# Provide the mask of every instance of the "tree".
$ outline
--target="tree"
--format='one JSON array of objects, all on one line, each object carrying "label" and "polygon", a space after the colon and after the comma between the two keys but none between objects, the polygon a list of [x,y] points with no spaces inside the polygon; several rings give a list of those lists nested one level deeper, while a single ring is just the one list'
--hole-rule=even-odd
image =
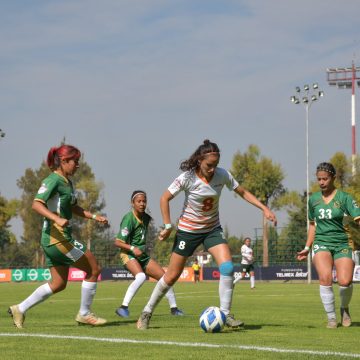
[{"label": "tree", "polygon": [[162,265],[166,265],[169,264],[170,257],[172,250],[173,245],[175,238],[176,231],[174,230],[173,230],[168,239],[167,239],[163,241],[155,240],[153,248],[151,255],[158,263]]},{"label": "tree", "polygon": [[[233,158],[231,173],[239,183],[252,193],[262,202],[267,206],[271,206],[271,202],[274,201],[286,191],[282,183],[284,176],[283,172],[279,164],[274,164],[271,159],[261,156],[259,148],[255,145],[249,145],[247,152],[243,153],[243,154],[238,151]],[[267,229],[268,225],[266,219],[263,215],[263,265],[268,267],[268,233]]]},{"label": "tree", "polygon": [[16,236],[10,231],[10,227],[9,223],[11,219],[17,215],[19,208],[19,201],[15,199],[8,200],[4,197],[0,195],[0,263],[8,266],[8,257],[13,255],[15,249],[14,245],[16,245]]}]

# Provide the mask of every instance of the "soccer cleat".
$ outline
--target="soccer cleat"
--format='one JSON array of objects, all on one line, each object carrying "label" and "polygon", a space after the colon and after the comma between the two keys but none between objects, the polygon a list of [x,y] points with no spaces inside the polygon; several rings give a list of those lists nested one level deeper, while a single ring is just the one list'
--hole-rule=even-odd
[{"label": "soccer cleat", "polygon": [[350,327],[352,322],[351,319],[349,311],[349,308],[340,308],[341,318],[341,323],[343,327]]},{"label": "soccer cleat", "polygon": [[336,319],[328,319],[327,328],[332,329],[336,329],[337,327],[337,323]]},{"label": "soccer cleat", "polygon": [[184,312],[180,309],[179,309],[176,307],[169,309],[171,310],[171,314],[175,316],[184,316]]},{"label": "soccer cleat", "polygon": [[245,323],[240,320],[236,320],[233,315],[229,314],[227,315],[226,316],[226,320],[225,324],[227,327],[234,328],[243,327]]},{"label": "soccer cleat", "polygon": [[127,307],[126,308],[121,306],[122,307],[117,308],[115,311],[116,314],[121,317],[129,317],[130,315],[130,313]]},{"label": "soccer cleat", "polygon": [[93,313],[90,313],[86,315],[82,315],[79,313],[78,313],[75,319],[78,323],[79,325],[82,324],[86,325],[99,326],[104,325],[107,321],[104,319],[97,316]]},{"label": "soccer cleat", "polygon": [[144,312],[142,312],[139,319],[138,318],[137,325],[137,329],[141,330],[145,330],[148,329],[150,320],[152,315],[152,313]]},{"label": "soccer cleat", "polygon": [[13,322],[16,327],[20,329],[23,328],[23,324],[25,320],[25,316],[24,314],[20,312],[18,305],[13,305],[9,307],[8,312],[12,317],[13,318]]}]

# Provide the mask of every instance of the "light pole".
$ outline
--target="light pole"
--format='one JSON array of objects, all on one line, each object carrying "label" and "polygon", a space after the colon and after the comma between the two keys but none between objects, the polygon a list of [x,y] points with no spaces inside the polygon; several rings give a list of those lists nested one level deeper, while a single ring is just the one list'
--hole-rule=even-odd
[{"label": "light pole", "polygon": [[[317,83],[314,83],[311,88],[309,85],[304,85],[303,90],[298,86],[296,88],[296,95],[290,97],[291,101],[295,104],[303,104],[305,108],[306,114],[306,170],[306,207],[307,229],[308,232],[309,228],[309,220],[308,216],[309,212],[309,111],[313,103],[317,101],[324,96],[324,92],[320,90]],[[308,279],[308,283],[311,284],[311,253],[310,251],[307,260]]]},{"label": "light pole", "polygon": [[5,137],[5,132],[2,131],[2,129],[0,129],[0,139]]}]

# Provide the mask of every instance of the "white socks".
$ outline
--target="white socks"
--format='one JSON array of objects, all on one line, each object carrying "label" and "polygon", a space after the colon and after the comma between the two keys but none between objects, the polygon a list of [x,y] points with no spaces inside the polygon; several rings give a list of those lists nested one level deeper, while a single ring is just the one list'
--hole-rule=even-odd
[{"label": "white socks", "polygon": [[135,279],[129,286],[125,295],[124,299],[122,303],[123,306],[128,306],[135,295],[141,286],[142,286],[146,279],[146,277],[145,273],[141,272],[135,275]]},{"label": "white socks", "polygon": [[220,306],[220,310],[226,315],[228,315],[230,311],[232,301],[233,287],[233,276],[223,275],[220,274],[219,288]]},{"label": "white socks", "polygon": [[353,285],[351,284],[347,287],[339,286],[340,303],[340,307],[343,308],[348,308],[352,297],[353,287]]},{"label": "white socks", "polygon": [[173,288],[174,287],[170,287],[165,296],[167,297],[169,304],[170,308],[175,308],[177,307],[176,298]]},{"label": "white socks", "polygon": [[90,282],[83,280],[82,284],[81,293],[81,298],[80,309],[79,311],[80,315],[84,316],[90,313],[91,311],[91,306],[96,292],[97,282]]},{"label": "white socks", "polygon": [[251,288],[255,288],[255,276],[250,276],[250,282]]},{"label": "white socks", "polygon": [[163,276],[157,283],[152,293],[148,303],[146,305],[143,310],[143,312],[145,312],[152,313],[155,308],[160,301],[170,288],[170,286],[165,283],[164,278]]},{"label": "white socks", "polygon": [[326,286],[320,285],[320,295],[325,311],[327,315],[328,319],[336,319],[335,306],[335,299],[334,295],[333,288],[332,286]]},{"label": "white socks", "polygon": [[48,283],[46,283],[37,288],[31,295],[18,305],[19,307],[19,311],[24,314],[27,310],[36,305],[42,302],[52,295],[53,293]]}]

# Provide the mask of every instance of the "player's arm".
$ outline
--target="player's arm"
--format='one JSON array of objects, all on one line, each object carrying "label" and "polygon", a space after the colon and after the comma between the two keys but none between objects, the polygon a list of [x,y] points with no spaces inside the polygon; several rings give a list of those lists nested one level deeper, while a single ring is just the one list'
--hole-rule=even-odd
[{"label": "player's arm", "polygon": [[158,237],[160,241],[165,240],[170,236],[172,229],[173,228],[169,226],[173,223],[171,223],[170,211],[170,207],[169,203],[174,197],[170,192],[169,190],[166,190],[163,194],[160,199],[160,208],[164,225],[165,227],[164,229],[160,231],[160,233]]},{"label": "player's arm", "polygon": [[64,227],[68,225],[68,220],[64,218],[61,218],[58,214],[54,213],[47,208],[45,203],[39,200],[35,199],[32,204],[32,209],[44,217],[54,222],[58,225],[62,227]]},{"label": "player's arm", "polygon": [[108,222],[107,218],[98,214],[94,214],[84,209],[78,205],[73,205],[72,208],[72,212],[78,216],[82,217],[86,219],[92,219],[103,224],[107,224]]},{"label": "player's arm", "polygon": [[124,240],[117,238],[116,238],[114,242],[114,245],[119,248],[123,251],[127,253],[131,253],[133,254],[137,257],[142,255],[142,251],[138,248],[130,244],[125,242]]},{"label": "player's arm", "polygon": [[306,244],[304,248],[304,249],[297,253],[297,260],[301,261],[307,258],[308,254],[309,254],[310,250],[315,238],[315,230],[316,230],[314,221],[312,221],[309,223],[309,227],[308,234]]},{"label": "player's arm", "polygon": [[265,218],[271,221],[276,225],[277,224],[277,220],[275,214],[266,206],[262,203],[251,193],[247,190],[241,186],[240,185],[234,189],[235,192],[248,202],[263,211]]}]

